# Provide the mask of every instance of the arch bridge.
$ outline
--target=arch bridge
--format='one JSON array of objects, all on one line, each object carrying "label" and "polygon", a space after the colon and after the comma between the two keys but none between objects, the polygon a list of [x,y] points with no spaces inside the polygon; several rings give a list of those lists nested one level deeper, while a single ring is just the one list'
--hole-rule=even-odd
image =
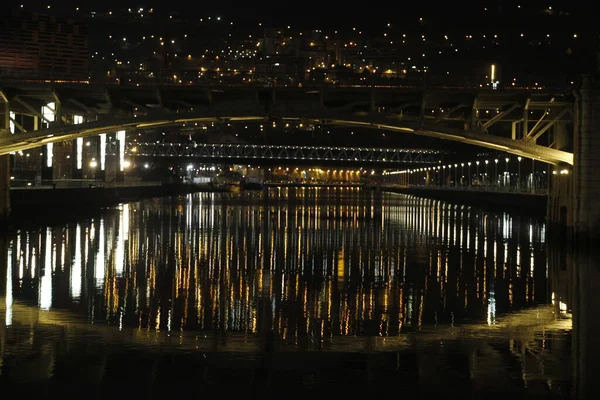
[{"label": "arch bridge", "polygon": [[[5,84],[0,89],[0,113],[2,117],[0,139],[0,155],[63,141],[80,142],[79,138],[119,132],[133,132],[150,128],[191,124],[230,123],[253,121],[284,122],[296,121],[308,125],[332,125],[418,135],[465,143],[534,159],[558,166],[562,169],[574,167],[572,171],[590,181],[589,174],[599,162],[583,162],[579,171],[574,154],[587,157],[600,149],[595,141],[581,138],[591,134],[591,113],[592,80],[587,78],[576,93],[558,93],[539,90],[477,90],[458,88],[350,87],[300,87],[278,88],[249,86],[211,87],[189,86],[142,87],[56,84]],[[581,193],[588,199],[583,207],[587,209],[597,191],[584,189]],[[574,211],[582,208],[578,205],[571,205]],[[600,183],[594,181],[592,186],[600,188]],[[568,221],[576,217],[570,212]],[[593,219],[600,219],[596,211]]]},{"label": "arch bridge", "polygon": [[[544,140],[544,134],[554,131],[555,127],[572,121],[573,107],[571,96],[567,94],[523,91],[505,91],[446,89],[419,90],[408,88],[311,88],[201,87],[189,86],[156,88],[142,87],[78,85],[64,86],[17,85],[2,87],[4,103],[12,113],[11,124],[16,134],[0,137],[0,155],[36,147],[40,145],[100,134],[186,124],[258,121],[299,121],[308,125],[315,124],[365,128],[427,136],[470,144],[527,157],[554,164],[573,164],[572,152],[558,148],[554,140]],[[30,116],[38,121],[29,131],[16,115]],[[73,115],[84,115],[84,123],[73,125]],[[48,104],[52,105],[50,118],[41,111]]]}]

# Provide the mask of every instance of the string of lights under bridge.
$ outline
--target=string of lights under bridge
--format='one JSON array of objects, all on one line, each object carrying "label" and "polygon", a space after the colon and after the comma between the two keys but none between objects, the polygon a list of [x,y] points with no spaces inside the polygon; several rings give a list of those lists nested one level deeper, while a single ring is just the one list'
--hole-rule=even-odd
[{"label": "string of lights under bridge", "polygon": [[178,157],[200,159],[206,159],[283,160],[312,161],[332,161],[356,163],[397,164],[403,163],[433,165],[439,162],[442,152],[437,150],[416,149],[345,147],[311,146],[232,144],[178,143],[136,143],[128,149],[129,156],[144,157]]}]

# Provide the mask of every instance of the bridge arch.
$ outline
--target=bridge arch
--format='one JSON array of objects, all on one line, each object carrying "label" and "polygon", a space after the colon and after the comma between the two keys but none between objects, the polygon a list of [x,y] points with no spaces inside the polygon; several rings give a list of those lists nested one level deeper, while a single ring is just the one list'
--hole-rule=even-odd
[{"label": "bridge arch", "polygon": [[327,114],[316,112],[291,112],[283,114],[265,115],[264,110],[220,112],[208,109],[189,113],[154,113],[134,118],[120,118],[106,119],[75,125],[59,125],[47,129],[0,137],[0,155],[35,148],[46,144],[123,130],[143,129],[191,123],[248,122],[256,122],[277,120],[282,121],[308,121],[326,125],[373,129],[432,137],[440,139],[474,145],[534,159],[556,165],[562,164],[573,165],[573,154],[567,152],[538,145],[532,142],[501,137],[479,132],[444,127],[437,124],[375,116],[359,116],[351,114]]}]

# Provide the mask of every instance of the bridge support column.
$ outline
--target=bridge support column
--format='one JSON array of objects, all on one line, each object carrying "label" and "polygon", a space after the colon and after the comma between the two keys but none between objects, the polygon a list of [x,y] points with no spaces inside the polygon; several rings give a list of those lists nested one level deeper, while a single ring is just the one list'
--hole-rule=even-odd
[{"label": "bridge support column", "polygon": [[600,198],[600,176],[597,172],[600,168],[600,81],[594,82],[592,77],[584,76],[580,89],[576,93],[574,137],[573,195],[574,217],[574,227],[577,241],[581,243],[585,242],[592,244],[594,238],[600,237],[600,208],[597,203]]},{"label": "bridge support column", "polygon": [[[72,163],[72,179],[83,179],[84,145],[84,139],[80,137],[73,140],[72,147],[71,159]],[[77,125],[83,123],[83,116],[77,115],[73,115],[73,124]]]},{"label": "bridge support column", "polygon": [[42,184],[51,184],[54,178],[53,157],[53,144],[48,144],[42,147],[42,155],[41,176]]},{"label": "bridge support column", "polygon": [[[0,221],[8,219],[10,212],[10,174],[9,170],[10,162],[10,155],[0,155]],[[0,93],[0,137],[10,134],[9,128],[10,124],[10,109],[8,100],[1,91]]]},{"label": "bridge support column", "polygon": [[94,138],[96,151],[95,159],[96,161],[96,166],[94,169],[94,179],[105,181],[106,177],[106,154],[107,134],[101,134]]},{"label": "bridge support column", "polygon": [[72,165],[72,179],[83,179],[83,138],[77,138],[73,140],[72,147],[71,157]]},{"label": "bridge support column", "polygon": [[[53,152],[54,144],[50,143],[42,147],[41,172],[41,176],[42,184],[51,184],[54,178],[54,167]],[[40,129],[50,128],[55,121],[61,121],[62,116],[59,102],[51,102],[42,107],[41,114],[46,126],[41,125]]]},{"label": "bridge support column", "polygon": [[116,169],[116,173],[115,182],[124,182],[125,178],[125,155],[126,135],[126,131],[118,131],[116,136],[117,140],[117,152],[118,158],[117,156],[118,168]]},{"label": "bridge support column", "polygon": [[597,311],[600,306],[600,298],[597,294],[597,289],[600,284],[600,265],[597,260],[600,254],[596,248],[576,249],[570,268],[571,277],[567,280],[570,284],[572,303],[567,305],[572,309],[573,325],[572,353],[573,357],[573,378],[574,398],[589,399],[600,397],[600,386],[596,380],[597,373],[600,362],[600,342],[597,338],[600,333],[600,322],[597,317]]},{"label": "bridge support column", "polygon": [[[553,166],[549,172],[548,181],[548,209],[547,213],[550,230],[551,235],[557,237],[561,240],[572,238],[577,224],[576,217],[577,201],[576,187],[581,176],[580,172],[581,168],[572,167],[567,165],[561,166]],[[552,147],[560,150],[571,151],[571,144],[567,129],[566,124],[562,122],[557,122],[553,124],[551,141]],[[582,131],[584,114],[586,119],[590,114],[589,110],[584,111],[581,107],[581,95],[575,105],[574,130],[574,137],[575,143],[581,141],[583,137],[591,134]],[[574,149],[576,163],[580,155],[579,150]],[[600,119],[600,112],[597,117]],[[597,166],[600,167],[600,161]]]}]

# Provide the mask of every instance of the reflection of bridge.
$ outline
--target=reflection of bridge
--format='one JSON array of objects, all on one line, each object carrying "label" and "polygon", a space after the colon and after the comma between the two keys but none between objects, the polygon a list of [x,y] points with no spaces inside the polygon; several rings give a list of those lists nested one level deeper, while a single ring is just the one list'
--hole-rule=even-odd
[{"label": "reflection of bridge", "polygon": [[129,151],[129,155],[137,157],[172,157],[208,161],[264,161],[268,160],[302,162],[331,162],[386,165],[405,164],[416,164],[429,165],[439,163],[440,151],[420,149],[355,148],[341,147],[307,146],[260,145],[238,144],[209,144],[201,143],[197,144],[167,143],[136,143]]},{"label": "reflection of bridge", "polygon": [[[591,138],[593,112],[587,106],[592,87],[587,79],[577,95],[514,90],[492,91],[477,91],[454,89],[422,90],[399,88],[362,87],[358,88],[324,88],[190,87],[142,87],[79,85],[15,85],[2,87],[0,99],[1,128],[5,133],[0,139],[0,155],[67,140],[74,140],[75,153],[81,154],[81,137],[102,135],[99,143],[105,143],[106,135],[118,132],[117,140],[124,149],[126,132],[156,127],[204,124],[233,123],[245,121],[284,123],[297,122],[308,125],[332,125],[359,128],[370,128],[392,132],[420,135],[475,145],[559,165],[560,171],[573,165],[574,180],[568,174],[557,176],[551,189],[549,217],[587,232],[600,225],[600,212],[593,205],[595,197],[600,193],[600,181],[593,179],[593,171],[598,167],[595,155],[600,152],[600,138]],[[0,207],[4,216],[9,212],[6,165],[3,161],[0,180],[2,186]],[[52,174],[52,148],[45,147],[46,174]],[[75,171],[80,171],[82,163],[78,161]],[[7,127],[16,134],[7,135]]]}]

